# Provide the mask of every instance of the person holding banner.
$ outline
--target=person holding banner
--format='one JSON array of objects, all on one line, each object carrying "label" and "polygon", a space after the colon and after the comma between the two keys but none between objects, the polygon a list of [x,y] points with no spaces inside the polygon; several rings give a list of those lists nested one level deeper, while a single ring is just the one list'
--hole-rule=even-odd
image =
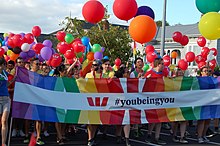
[{"label": "person holding banner", "polygon": [[[167,72],[163,72],[164,68],[164,63],[162,58],[156,58],[154,61],[153,66],[154,64],[154,68],[153,68],[146,72],[146,75],[145,73],[144,78],[164,78],[162,77],[167,76],[169,75],[165,73]],[[160,135],[161,127],[162,123],[149,123],[148,126],[148,137],[153,143],[161,145],[165,145],[167,143],[165,142],[160,139]],[[152,139],[152,132],[154,128],[155,126],[155,139]],[[160,92],[161,88],[160,90],[159,88],[157,92]],[[147,138],[146,141],[148,142]]]},{"label": "person holding banner", "polygon": [[2,57],[0,57],[0,104],[1,102],[0,106],[1,122],[2,129],[1,127],[2,142],[2,146],[6,146],[6,142],[8,131],[8,119],[10,111],[11,101],[9,97],[8,88],[7,88],[9,83],[8,82],[8,74],[5,69],[6,69],[6,62],[4,58]]}]

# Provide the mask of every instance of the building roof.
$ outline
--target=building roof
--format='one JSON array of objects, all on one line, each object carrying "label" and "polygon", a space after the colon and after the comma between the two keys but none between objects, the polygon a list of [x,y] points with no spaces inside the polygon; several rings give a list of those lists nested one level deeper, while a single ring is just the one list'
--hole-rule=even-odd
[{"label": "building roof", "polygon": [[[186,35],[190,37],[199,37],[197,36],[201,35],[198,28],[198,23],[195,24],[183,25],[178,24],[180,25],[168,26],[166,26],[165,31],[165,38],[168,39],[172,39],[172,36],[174,32],[178,31],[182,33],[184,35]],[[161,38],[161,27],[160,27],[155,38],[156,40],[160,40]]]}]

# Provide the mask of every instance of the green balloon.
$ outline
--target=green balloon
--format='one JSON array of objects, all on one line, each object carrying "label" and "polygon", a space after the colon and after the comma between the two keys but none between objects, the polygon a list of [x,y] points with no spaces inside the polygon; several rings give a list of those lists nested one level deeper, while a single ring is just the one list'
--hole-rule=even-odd
[{"label": "green balloon", "polygon": [[100,52],[101,50],[101,46],[99,44],[95,44],[92,46],[92,50],[91,48],[92,52],[96,53],[94,52]]},{"label": "green balloon", "polygon": [[220,10],[220,0],[196,0],[196,4],[197,8],[201,13],[205,14],[209,12],[219,12]]},{"label": "green balloon", "polygon": [[143,71],[146,72],[149,68],[150,66],[147,64],[145,64],[143,68]]},{"label": "green balloon", "polygon": [[76,54],[77,58],[81,58],[83,54],[84,53],[80,52]]},{"label": "green balloon", "polygon": [[65,39],[65,41],[69,44],[73,42],[74,38],[72,35],[73,34],[66,34]]}]

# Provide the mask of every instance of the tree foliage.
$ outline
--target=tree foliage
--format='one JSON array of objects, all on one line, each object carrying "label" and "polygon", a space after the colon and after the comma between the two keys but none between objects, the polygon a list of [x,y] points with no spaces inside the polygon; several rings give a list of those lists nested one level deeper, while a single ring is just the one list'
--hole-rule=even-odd
[{"label": "tree foliage", "polygon": [[[158,21],[156,21],[156,23],[158,27],[162,27],[162,21],[160,20]],[[165,26],[170,26],[170,25],[166,20],[166,22]]]}]

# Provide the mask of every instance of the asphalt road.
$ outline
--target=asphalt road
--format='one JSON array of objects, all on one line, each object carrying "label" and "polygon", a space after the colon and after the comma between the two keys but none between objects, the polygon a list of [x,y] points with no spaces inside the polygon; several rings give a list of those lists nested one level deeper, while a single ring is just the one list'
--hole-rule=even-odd
[{"label": "asphalt road", "polygon": [[[195,146],[204,145],[220,145],[220,135],[216,134],[216,135],[210,138],[210,142],[209,142],[205,144],[198,144],[197,141],[195,134],[195,127],[188,127],[188,132],[192,135],[186,139],[189,141],[189,144],[184,144],[176,143],[172,141],[172,137],[169,133],[169,130],[162,129],[161,136],[161,138],[167,142],[166,146],[171,145],[173,146],[178,145],[184,146],[185,145],[197,145]],[[65,144],[65,146],[86,146],[87,144],[87,134],[85,128],[80,126],[77,126],[78,131],[74,134],[72,133],[67,136],[68,140]],[[101,132],[97,137],[97,140],[98,146],[122,146],[126,145],[124,143],[120,144],[116,144],[116,139],[114,133],[115,129],[112,125],[108,130],[107,139],[103,139]],[[148,146],[146,145],[153,146],[158,146],[152,143],[146,143],[145,140],[146,135],[145,135],[141,137],[134,137],[133,131],[131,131],[131,137],[130,139],[132,146]],[[49,130],[50,136],[48,137],[41,136],[45,143],[46,146],[53,146],[57,145],[56,140],[56,134],[54,130],[54,129],[53,125]],[[29,144],[23,144],[23,138],[21,137],[12,137],[11,140],[10,146],[26,146]],[[142,128],[142,132],[146,134],[147,132],[147,128]]]}]

